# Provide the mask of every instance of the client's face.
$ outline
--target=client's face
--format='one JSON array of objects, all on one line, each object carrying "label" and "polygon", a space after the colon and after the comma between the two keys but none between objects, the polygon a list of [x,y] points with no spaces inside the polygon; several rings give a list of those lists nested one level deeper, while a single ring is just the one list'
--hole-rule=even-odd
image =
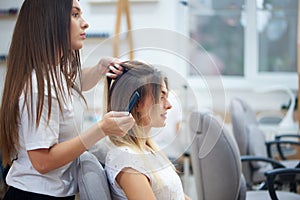
[{"label": "client's face", "polygon": [[167,110],[171,108],[172,107],[170,103],[167,98],[168,92],[165,82],[163,82],[161,87],[161,91],[158,104],[155,104],[154,98],[152,95],[148,95],[144,100],[144,101],[139,103],[138,108],[138,110],[140,118],[139,123],[140,126],[157,127],[161,127],[165,126],[165,122],[166,118]]}]

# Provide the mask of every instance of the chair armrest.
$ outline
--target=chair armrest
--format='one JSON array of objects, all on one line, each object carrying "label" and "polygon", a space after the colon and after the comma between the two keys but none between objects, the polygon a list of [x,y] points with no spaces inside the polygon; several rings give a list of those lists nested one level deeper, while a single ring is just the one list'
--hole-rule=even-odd
[{"label": "chair armrest", "polygon": [[268,163],[270,163],[273,167],[274,169],[279,168],[284,168],[286,167],[279,162],[273,159],[265,157],[258,156],[244,155],[242,156],[241,157],[241,161],[243,162],[258,161],[262,161]]},{"label": "chair armrest", "polygon": [[[285,168],[285,166],[281,164],[281,163],[276,160],[266,157],[258,156],[245,155],[241,156],[241,162],[261,161],[272,165],[273,169],[280,168]],[[264,182],[260,185],[259,190],[263,190],[267,189],[267,186],[266,181],[262,181]],[[272,170],[271,168],[270,170]]]},{"label": "chair armrest", "polygon": [[[293,137],[294,138],[298,138],[300,141],[300,134],[280,134],[275,136],[275,140],[279,141],[283,141],[280,139],[285,138],[289,138]],[[280,145],[281,144],[277,144],[277,149],[280,156],[282,160],[286,160],[286,158],[283,153]],[[298,142],[297,142],[292,145],[296,145],[300,146],[300,143]]]},{"label": "chair armrest", "polygon": [[300,134],[280,134],[275,136],[275,140],[280,140],[281,138],[288,137],[295,137],[300,139]]},{"label": "chair armrest", "polygon": [[269,158],[272,158],[271,147],[272,145],[276,145],[278,153],[280,157],[280,159],[285,160],[286,160],[286,158],[282,150],[281,146],[282,144],[286,144],[298,146],[300,147],[300,142],[294,141],[285,140],[281,140],[277,139],[278,140],[270,141],[266,142],[265,145],[266,143],[267,153]]},{"label": "chair armrest", "polygon": [[[278,200],[278,198],[276,194],[275,187],[275,180],[277,176],[289,176],[291,181],[296,181],[295,178],[296,174],[300,174],[300,168],[279,168],[281,169],[276,169],[264,172],[267,179],[268,190],[269,194],[272,199],[273,200]],[[292,188],[295,190],[292,192],[296,192],[295,189],[297,188]],[[298,180],[299,182],[299,179]]]}]

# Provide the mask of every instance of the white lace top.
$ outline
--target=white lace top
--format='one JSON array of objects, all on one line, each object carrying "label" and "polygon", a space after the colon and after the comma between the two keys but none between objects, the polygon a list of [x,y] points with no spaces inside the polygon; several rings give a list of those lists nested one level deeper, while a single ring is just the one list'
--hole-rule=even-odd
[{"label": "white lace top", "polygon": [[184,194],[181,181],[179,177],[175,171],[171,163],[166,161],[160,154],[153,152],[146,152],[143,154],[137,153],[128,147],[116,147],[109,151],[106,158],[105,169],[107,174],[111,189],[112,195],[112,200],[122,200],[127,199],[125,192],[121,188],[117,183],[116,178],[122,169],[129,167],[147,176],[151,183],[152,189],[155,195],[157,200],[184,200]]}]

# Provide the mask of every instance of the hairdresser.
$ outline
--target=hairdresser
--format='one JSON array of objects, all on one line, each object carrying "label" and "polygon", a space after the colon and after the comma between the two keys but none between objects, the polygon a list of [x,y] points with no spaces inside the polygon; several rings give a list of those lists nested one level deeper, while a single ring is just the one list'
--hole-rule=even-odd
[{"label": "hairdresser", "polygon": [[6,179],[9,188],[5,195],[4,200],[16,199],[31,200],[74,199],[77,192],[77,186],[71,172],[71,163],[90,147],[105,136],[114,136],[123,137],[134,124],[134,118],[126,112],[109,112],[100,120],[83,133],[78,132],[77,125],[82,123],[74,116],[76,107],[73,107],[73,94],[79,94],[83,100],[82,91],[88,90],[95,86],[101,78],[106,74],[112,78],[116,78],[123,73],[123,68],[118,66],[119,60],[110,58],[101,59],[94,67],[81,69],[79,50],[82,48],[88,23],[83,19],[81,6],[77,0],[24,0],[17,19],[12,39],[7,62],[7,70],[0,113],[0,139],[3,162],[4,166],[10,166]]}]

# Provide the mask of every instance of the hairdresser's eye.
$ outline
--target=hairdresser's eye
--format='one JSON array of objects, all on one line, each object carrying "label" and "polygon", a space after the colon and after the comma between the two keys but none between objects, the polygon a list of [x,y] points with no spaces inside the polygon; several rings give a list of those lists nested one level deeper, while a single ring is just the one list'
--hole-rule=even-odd
[{"label": "hairdresser's eye", "polygon": [[73,12],[72,15],[74,18],[79,18],[80,17],[80,13],[78,12]]}]

